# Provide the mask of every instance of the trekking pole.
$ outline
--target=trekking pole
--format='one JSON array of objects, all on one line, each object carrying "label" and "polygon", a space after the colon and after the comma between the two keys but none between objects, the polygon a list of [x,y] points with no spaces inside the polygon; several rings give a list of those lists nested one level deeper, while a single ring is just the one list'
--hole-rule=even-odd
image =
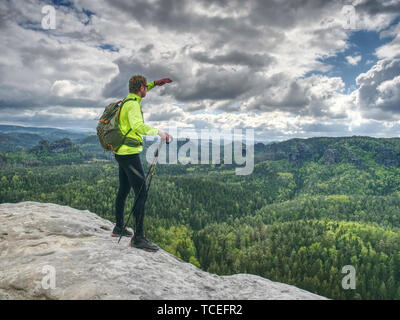
[{"label": "trekking pole", "polygon": [[[148,192],[151,184],[152,178],[155,172],[155,168],[157,163],[158,158],[160,149],[161,149],[163,142],[164,144],[164,139],[161,139],[161,140],[157,149],[154,154],[154,157],[153,162],[150,166],[143,182],[138,193],[138,197],[142,189],[144,185],[145,185],[150,172],[151,172],[149,183],[146,190],[146,196],[145,201],[147,200]],[[124,225],[120,236],[118,242],[119,243],[122,237],[123,229],[124,231],[126,227],[130,219],[130,218],[136,207],[137,201],[138,198],[134,201],[133,207],[129,215],[127,220]]]}]

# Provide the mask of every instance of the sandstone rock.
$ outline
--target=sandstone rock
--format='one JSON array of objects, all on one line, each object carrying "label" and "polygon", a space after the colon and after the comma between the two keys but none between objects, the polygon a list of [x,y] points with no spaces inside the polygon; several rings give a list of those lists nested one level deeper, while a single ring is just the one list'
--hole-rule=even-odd
[{"label": "sandstone rock", "polygon": [[298,142],[291,150],[288,156],[289,156],[289,160],[295,163],[296,165],[300,165],[303,161],[310,160],[312,156],[312,151],[309,145],[305,143],[302,142]]},{"label": "sandstone rock", "polygon": [[330,148],[326,150],[323,156],[323,157],[325,164],[332,165],[330,164],[338,163],[340,160],[340,155],[337,149]]},{"label": "sandstone rock", "polygon": [[388,148],[382,148],[379,152],[379,154],[378,161],[382,164],[386,166],[397,166],[399,165],[398,158],[394,153],[392,149]]},{"label": "sandstone rock", "polygon": [[66,138],[53,142],[50,146],[50,151],[54,153],[59,153],[64,152],[72,148],[73,146],[73,145],[70,139]]},{"label": "sandstone rock", "polygon": [[240,274],[229,276],[219,276],[205,272],[191,264],[184,262],[163,250],[156,253],[151,253],[129,247],[129,239],[123,238],[118,245],[117,239],[111,237],[112,223],[86,210],[82,211],[59,205],[31,202],[24,202],[15,204],[0,204],[0,299],[326,299],[319,296],[289,285],[273,282],[258,276],[247,274]]},{"label": "sandstone rock", "polygon": [[361,158],[358,157],[354,152],[350,151],[348,153],[349,162],[353,164],[358,166],[361,165],[362,161]]}]

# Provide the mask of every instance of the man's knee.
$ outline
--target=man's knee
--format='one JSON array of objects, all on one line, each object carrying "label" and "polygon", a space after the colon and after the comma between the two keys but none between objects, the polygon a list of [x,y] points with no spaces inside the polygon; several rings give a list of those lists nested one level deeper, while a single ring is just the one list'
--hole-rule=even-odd
[{"label": "man's knee", "polygon": [[140,184],[137,185],[135,189],[134,187],[136,197],[137,196],[142,197],[147,195],[147,183],[144,183],[144,180],[140,181]]},{"label": "man's knee", "polygon": [[118,189],[117,198],[122,199],[126,199],[129,194],[130,189],[128,188],[120,188]]},{"label": "man's knee", "polygon": [[140,192],[140,197],[141,197],[145,198],[147,195],[147,184],[144,184],[141,191]]}]

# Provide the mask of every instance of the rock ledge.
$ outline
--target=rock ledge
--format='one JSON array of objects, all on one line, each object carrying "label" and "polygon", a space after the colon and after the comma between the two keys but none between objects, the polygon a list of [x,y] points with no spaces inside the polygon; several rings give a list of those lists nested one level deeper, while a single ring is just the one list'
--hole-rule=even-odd
[{"label": "rock ledge", "polygon": [[[82,211],[59,205],[33,202],[24,202],[15,204],[0,204],[0,299],[208,299],[326,299],[290,285],[274,282],[251,274],[240,274],[229,276],[219,276],[205,272],[196,267],[177,258],[163,250],[156,253],[150,253],[129,247],[129,239],[123,238],[118,245],[116,238],[111,238],[112,223],[86,210]],[[54,283],[56,288],[48,288]],[[55,277],[51,278],[54,270]]]}]

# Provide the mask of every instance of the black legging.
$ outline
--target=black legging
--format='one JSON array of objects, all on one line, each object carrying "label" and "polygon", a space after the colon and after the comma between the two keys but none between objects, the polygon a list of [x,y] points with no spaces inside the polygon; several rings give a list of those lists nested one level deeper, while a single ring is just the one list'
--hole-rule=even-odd
[{"label": "black legging", "polygon": [[125,202],[131,187],[134,189],[135,195],[134,201],[137,201],[135,210],[132,214],[134,217],[134,221],[133,226],[135,237],[139,237],[144,236],[144,226],[145,204],[147,196],[147,183],[143,184],[145,180],[145,174],[139,155],[140,154],[124,155],[123,156],[115,154],[115,157],[119,165],[119,187],[115,203],[116,215],[116,224],[119,228],[124,226],[124,212]]}]

